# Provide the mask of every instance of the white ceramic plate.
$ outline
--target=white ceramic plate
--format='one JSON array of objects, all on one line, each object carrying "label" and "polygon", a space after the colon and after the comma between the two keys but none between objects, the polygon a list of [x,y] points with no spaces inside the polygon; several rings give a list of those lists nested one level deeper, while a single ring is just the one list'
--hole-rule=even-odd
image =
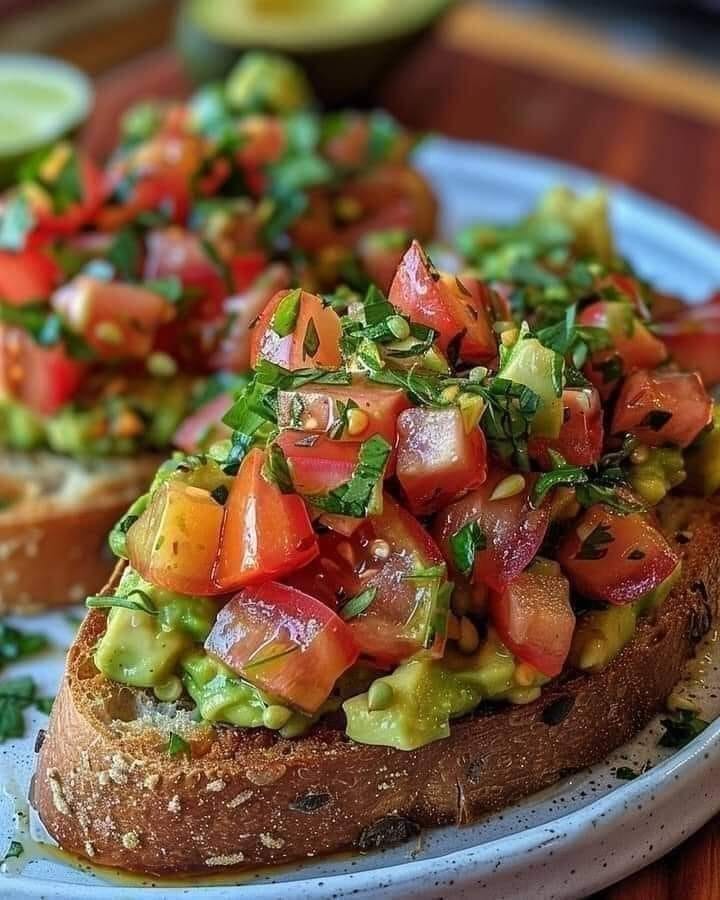
[{"label": "white ceramic plate", "polygon": [[[515,900],[532,896],[544,900],[579,897],[599,889],[659,857],[720,810],[720,793],[712,789],[720,775],[720,718],[687,747],[673,754],[656,747],[661,729],[657,720],[632,742],[602,763],[471,827],[426,831],[418,843],[379,853],[343,857],[281,870],[248,874],[235,884],[169,885],[113,880],[108,874],[73,865],[36,844],[28,837],[26,793],[32,765],[34,737],[44,718],[38,713],[28,717],[28,738],[0,746],[0,850],[15,836],[27,850],[0,880],[0,895],[8,900],[31,897],[118,900],[161,900],[191,896],[191,900],[257,900],[291,894],[315,900],[343,897],[402,898],[485,898]],[[560,182],[583,190],[598,183],[592,175],[549,161],[489,147],[433,139],[423,146],[418,159],[435,184],[444,207],[444,232],[451,235],[462,224],[475,220],[508,221],[524,213],[544,189]],[[623,252],[658,286],[697,300],[720,286],[720,240],[685,217],[617,185],[610,185],[614,226]],[[720,715],[720,643],[712,633],[689,671],[684,690],[697,700],[706,719]],[[44,659],[12,666],[12,675],[32,671],[45,691],[54,692],[61,673],[63,653],[74,632],[64,615],[41,617],[32,626],[54,635],[58,648]],[[617,766],[642,767],[653,766],[633,782],[616,779]]]}]

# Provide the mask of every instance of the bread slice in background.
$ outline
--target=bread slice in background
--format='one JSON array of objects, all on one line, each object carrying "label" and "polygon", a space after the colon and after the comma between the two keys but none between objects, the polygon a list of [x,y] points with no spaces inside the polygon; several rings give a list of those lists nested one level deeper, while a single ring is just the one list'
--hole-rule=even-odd
[{"label": "bread slice in background", "polygon": [[[67,670],[38,759],[30,798],[50,834],[63,848],[97,863],[148,873],[216,872],[227,867],[284,863],[352,847],[367,850],[409,838],[422,827],[471,822],[602,758],[637,732],[661,708],[697,644],[710,627],[720,598],[720,508],[704,501],[671,500],[665,506],[665,531],[684,561],[683,576],[654,619],[640,619],[635,637],[604,671],[591,675],[567,672],[550,684],[533,704],[516,707],[484,707],[454,723],[450,737],[409,752],[351,742],[342,731],[342,723],[323,722],[302,738],[286,741],[272,732],[195,723],[188,708],[159,704],[147,693],[109,681],[93,665],[93,650],[105,627],[105,613],[95,609],[88,615],[69,654]],[[173,731],[190,743],[190,754],[168,755],[168,740]]]},{"label": "bread slice in background", "polygon": [[107,544],[108,532],[138,495],[145,491],[158,465],[158,457],[147,455],[132,459],[117,458],[79,462],[49,453],[5,453],[0,456],[0,614],[40,612],[83,601],[87,595],[97,592],[107,580],[115,564]]}]

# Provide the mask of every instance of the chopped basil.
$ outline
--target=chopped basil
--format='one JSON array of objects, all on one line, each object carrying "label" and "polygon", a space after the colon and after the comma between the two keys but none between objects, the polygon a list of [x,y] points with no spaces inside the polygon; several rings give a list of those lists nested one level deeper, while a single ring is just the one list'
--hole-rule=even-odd
[{"label": "chopped basil", "polygon": [[651,769],[652,767],[649,761],[646,761],[641,767],[639,771],[627,766],[618,766],[614,773],[616,778],[622,780],[633,780]]},{"label": "chopped basil", "polygon": [[303,359],[310,357],[314,357],[318,351],[320,344],[319,336],[315,324],[314,320],[311,316],[307,326],[303,342]]},{"label": "chopped basil", "polygon": [[107,251],[106,256],[119,278],[126,280],[135,280],[140,270],[143,250],[141,241],[137,233],[133,228],[125,227],[116,233]]},{"label": "chopped basil", "polygon": [[245,664],[243,667],[244,672],[250,671],[272,662],[274,662],[300,650],[301,648],[299,644],[293,644],[293,645],[276,653],[272,653],[267,656],[257,659]]},{"label": "chopped basil", "polygon": [[22,737],[25,733],[24,710],[33,706],[43,712],[48,712],[52,702],[49,698],[39,696],[37,692],[37,686],[32,676],[20,676],[0,683],[0,742],[10,739]]},{"label": "chopped basil", "polygon": [[356,466],[350,480],[325,494],[314,494],[309,498],[313,504],[328,513],[359,518],[364,518],[369,515],[374,500],[381,487],[386,465],[392,449],[389,443],[379,435],[374,435],[361,445]]},{"label": "chopped basil", "polygon": [[579,550],[575,558],[581,560],[598,560],[603,558],[607,555],[608,549],[608,545],[615,540],[610,529],[607,525],[600,523],[593,530],[582,542]]},{"label": "chopped basil", "polygon": [[215,488],[210,492],[210,495],[219,505],[224,506],[229,495],[229,490],[226,485],[221,484]]},{"label": "chopped basil", "polygon": [[579,484],[576,488],[576,499],[585,509],[597,504],[602,504],[620,515],[628,515],[642,511],[646,508],[642,503],[633,498],[624,496],[618,492],[617,486],[613,486],[597,482]]},{"label": "chopped basil", "polygon": [[43,634],[36,632],[30,632],[18,629],[0,620],[0,667],[6,664],[36,653],[43,651],[49,646],[48,638]]},{"label": "chopped basil", "polygon": [[1,862],[5,862],[10,859],[18,858],[24,853],[24,848],[22,844],[16,840],[12,840],[7,851],[0,861]]},{"label": "chopped basil", "polygon": [[600,371],[602,375],[603,383],[607,385],[618,380],[623,376],[624,370],[622,359],[618,356],[614,355],[605,361],[595,366],[596,369]]},{"label": "chopped basil", "polygon": [[20,251],[24,248],[27,236],[34,227],[35,221],[30,205],[26,197],[21,194],[17,194],[8,202],[0,219],[0,249],[14,251]]},{"label": "chopped basil", "polygon": [[563,485],[567,486],[583,484],[589,480],[588,472],[581,467],[568,465],[563,461],[556,468],[539,476],[533,488],[532,502],[535,507],[540,506],[548,493],[557,486]]},{"label": "chopped basil", "polygon": [[476,552],[484,550],[487,544],[486,536],[481,528],[475,520],[471,520],[450,536],[450,546],[454,564],[460,573],[466,576],[470,575],[475,561]]},{"label": "chopped basil", "polygon": [[266,479],[277,486],[282,493],[286,494],[293,493],[294,489],[292,477],[285,454],[280,446],[274,443],[269,446],[266,457],[263,473]]},{"label": "chopped basil", "polygon": [[278,336],[282,338],[292,334],[295,329],[300,310],[301,296],[301,289],[295,289],[287,294],[279,303],[272,317],[271,324],[271,328]]},{"label": "chopped basil", "polygon": [[145,592],[139,589],[134,589],[125,596],[101,595],[88,597],[85,605],[89,608],[110,608],[117,607],[144,612],[150,615],[157,616],[158,611],[151,597]]},{"label": "chopped basil", "polygon": [[182,282],[178,276],[172,275],[165,277],[148,280],[143,283],[144,288],[163,297],[171,303],[176,303],[182,298],[184,290]]},{"label": "chopped basil", "polygon": [[665,731],[658,742],[659,746],[670,748],[681,748],[685,746],[705,729],[709,723],[699,717],[689,710],[682,710],[673,718],[662,719],[661,724]]},{"label": "chopped basil", "polygon": [[347,621],[356,617],[368,609],[375,599],[377,592],[377,587],[373,586],[367,588],[346,602],[338,611],[341,618]]},{"label": "chopped basil", "polygon": [[169,738],[167,749],[168,755],[173,756],[181,754],[185,754],[189,752],[190,748],[189,744],[179,735],[177,733],[171,732]]}]

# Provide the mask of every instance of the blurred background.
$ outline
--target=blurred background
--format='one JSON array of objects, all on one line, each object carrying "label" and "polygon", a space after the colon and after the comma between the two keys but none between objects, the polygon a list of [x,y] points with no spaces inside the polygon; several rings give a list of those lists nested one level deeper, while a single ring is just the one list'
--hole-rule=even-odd
[{"label": "blurred background", "polygon": [[594,2],[587,0],[509,0],[502,2],[435,0],[201,0],[0,0],[0,51],[52,53],[72,63],[91,76],[96,93],[95,112],[83,136],[93,152],[103,154],[113,145],[120,110],[140,96],[168,96],[189,91],[192,83],[222,74],[246,47],[271,45],[293,53],[305,66],[324,100],[330,104],[383,104],[411,127],[538,152],[575,162],[637,186],[696,215],[714,228],[720,228],[720,206],[708,186],[720,179],[720,0],[677,0]]}]

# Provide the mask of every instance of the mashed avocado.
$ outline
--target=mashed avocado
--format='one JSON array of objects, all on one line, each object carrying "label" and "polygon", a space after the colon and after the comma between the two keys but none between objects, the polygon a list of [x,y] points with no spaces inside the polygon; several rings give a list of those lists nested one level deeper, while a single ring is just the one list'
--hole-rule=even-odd
[{"label": "mashed avocado", "polygon": [[629,472],[629,479],[635,491],[650,505],[656,505],[675,487],[682,483],[686,477],[685,466],[682,450],[676,447],[666,448],[643,448],[648,452],[645,460],[631,466]]},{"label": "mashed avocado", "polygon": [[688,487],[696,493],[705,496],[710,496],[720,490],[720,406],[715,405],[713,411],[713,420],[710,429],[702,434],[686,452],[686,463],[688,475]]}]

